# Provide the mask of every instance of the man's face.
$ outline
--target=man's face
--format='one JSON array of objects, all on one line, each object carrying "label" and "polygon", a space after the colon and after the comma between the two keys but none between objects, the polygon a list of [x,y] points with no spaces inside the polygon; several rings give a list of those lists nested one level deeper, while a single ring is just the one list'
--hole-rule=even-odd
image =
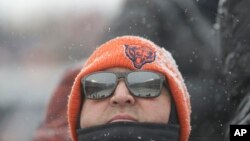
[{"label": "man's face", "polygon": [[[84,128],[93,126],[106,124],[114,122],[124,121],[133,122],[141,122],[166,123],[168,122],[171,108],[171,104],[170,95],[165,86],[162,88],[160,96],[152,98],[145,98],[135,97],[131,95],[123,79],[121,79],[118,84],[114,92],[110,97],[103,99],[97,100],[85,99],[82,109],[81,114],[80,122],[81,128]],[[122,68],[113,68],[106,71],[119,72],[125,72],[130,70]]]}]

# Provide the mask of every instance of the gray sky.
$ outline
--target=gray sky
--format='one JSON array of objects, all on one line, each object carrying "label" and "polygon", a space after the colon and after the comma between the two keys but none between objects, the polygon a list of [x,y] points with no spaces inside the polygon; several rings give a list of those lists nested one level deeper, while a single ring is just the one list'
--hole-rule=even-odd
[{"label": "gray sky", "polygon": [[123,0],[1,0],[0,3],[0,23],[2,19],[3,20],[7,20],[13,24],[22,25],[29,21],[32,18],[37,17],[37,20],[45,18],[48,16],[48,13],[52,13],[53,15],[57,15],[59,16],[69,12],[76,13],[82,13],[88,11],[94,10],[97,11],[101,11],[102,14],[109,14],[116,13],[116,12],[119,8],[119,7],[123,2]]}]

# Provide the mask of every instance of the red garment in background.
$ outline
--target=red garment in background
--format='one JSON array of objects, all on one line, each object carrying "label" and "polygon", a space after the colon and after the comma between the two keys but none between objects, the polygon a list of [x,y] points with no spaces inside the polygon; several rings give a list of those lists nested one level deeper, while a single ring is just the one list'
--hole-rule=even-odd
[{"label": "red garment in background", "polygon": [[68,141],[72,140],[70,138],[67,120],[67,102],[74,80],[76,76],[80,71],[80,68],[76,68],[74,69],[70,69],[65,72],[61,81],[57,87],[50,100],[48,107],[47,106],[46,116],[44,120],[36,131],[34,136],[33,141]]}]

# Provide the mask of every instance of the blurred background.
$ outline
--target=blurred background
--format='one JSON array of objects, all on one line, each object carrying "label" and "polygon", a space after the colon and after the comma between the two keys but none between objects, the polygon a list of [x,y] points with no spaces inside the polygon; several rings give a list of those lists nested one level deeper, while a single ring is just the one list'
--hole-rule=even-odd
[{"label": "blurred background", "polygon": [[104,29],[108,30],[107,23],[119,13],[119,9],[123,4],[123,0],[107,0],[103,1],[83,0],[1,0],[0,3],[0,141],[28,141],[32,139],[33,133],[43,119],[47,104],[65,69],[71,67],[80,62],[92,52],[96,47],[99,39]]}]

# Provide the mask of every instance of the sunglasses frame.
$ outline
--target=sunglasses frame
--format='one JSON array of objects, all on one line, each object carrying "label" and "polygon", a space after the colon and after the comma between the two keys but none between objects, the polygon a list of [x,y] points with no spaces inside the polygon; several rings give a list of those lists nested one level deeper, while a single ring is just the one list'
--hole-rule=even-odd
[{"label": "sunglasses frame", "polygon": [[[98,72],[91,73],[87,75],[81,79],[81,88],[83,89],[82,93],[85,98],[90,99],[96,100],[103,99],[107,98],[113,95],[116,88],[119,83],[120,79],[124,78],[123,79],[127,88],[132,96],[143,98],[149,98],[158,97],[160,95],[163,85],[164,84],[162,83],[167,84],[165,76],[160,73],[153,71],[133,71],[121,72],[105,71],[96,71]],[[149,72],[158,75],[160,79],[160,88],[159,93],[158,93],[154,96],[146,97],[148,96],[138,96],[136,95],[130,90],[128,80],[127,82],[127,77],[130,73],[134,73],[135,72]],[[91,98],[87,96],[85,88],[85,84],[86,80],[90,75],[98,74],[101,73],[110,73],[115,75],[116,77],[115,86],[112,90],[112,91],[109,95],[105,97],[95,98]],[[167,87],[166,87],[167,89],[169,88]],[[169,85],[165,85],[167,86]],[[167,91],[169,91],[168,89]]]}]

